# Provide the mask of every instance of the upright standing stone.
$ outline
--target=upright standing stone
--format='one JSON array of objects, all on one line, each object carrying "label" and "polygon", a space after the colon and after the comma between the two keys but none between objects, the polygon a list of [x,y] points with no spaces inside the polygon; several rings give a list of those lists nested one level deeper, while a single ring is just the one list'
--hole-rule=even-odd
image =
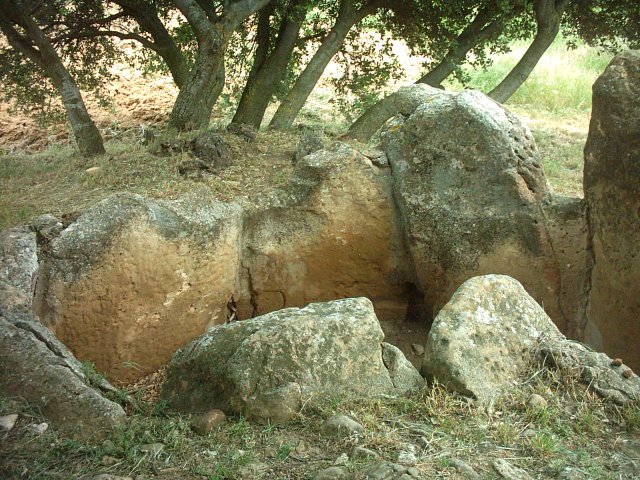
[{"label": "upright standing stone", "polygon": [[532,134],[514,115],[480,92],[465,91],[457,94],[442,92],[417,108],[410,117],[387,128],[383,133],[383,147],[389,159],[394,179],[394,191],[407,244],[420,288],[424,291],[427,313],[434,316],[463,282],[474,276],[488,274],[503,274],[516,278],[545,309],[560,328],[565,329],[565,320],[559,306],[560,276],[542,204],[550,192]]},{"label": "upright standing stone", "polygon": [[592,117],[585,152],[584,187],[588,215],[590,246],[593,264],[590,293],[587,309],[587,341],[612,356],[621,357],[633,368],[640,369],[640,51],[627,51],[615,57],[603,74],[594,84]]}]

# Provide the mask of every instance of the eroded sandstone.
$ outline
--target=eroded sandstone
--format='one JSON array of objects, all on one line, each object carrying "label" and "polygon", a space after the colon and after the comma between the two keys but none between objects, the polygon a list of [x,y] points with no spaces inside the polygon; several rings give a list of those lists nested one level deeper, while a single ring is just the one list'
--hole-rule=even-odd
[{"label": "eroded sandstone", "polygon": [[89,210],[52,242],[40,284],[38,310],[41,319],[79,358],[92,360],[99,371],[107,372],[111,379],[128,382],[152,372],[168,361],[173,352],[211,326],[227,321],[228,312],[227,305],[234,293],[238,265],[239,209],[195,195],[175,202],[152,201],[136,195],[120,194],[108,198]]},{"label": "eroded sandstone", "polygon": [[288,307],[301,307],[311,302],[348,297],[364,296],[372,300],[381,319],[405,319],[407,307],[407,279],[404,250],[393,204],[389,171],[375,166],[366,156],[344,144],[336,143],[332,147],[308,155],[299,160],[289,189],[279,198],[271,199],[269,207],[252,210],[245,216],[242,291],[251,294],[250,298],[241,298],[241,317],[253,316]]},{"label": "eroded sandstone", "polygon": [[613,356],[623,357],[632,368],[640,369],[640,115],[640,51],[627,51],[615,57],[600,78],[594,83],[592,116],[585,152],[584,186],[589,228],[589,245],[593,264],[587,310],[589,342]]}]

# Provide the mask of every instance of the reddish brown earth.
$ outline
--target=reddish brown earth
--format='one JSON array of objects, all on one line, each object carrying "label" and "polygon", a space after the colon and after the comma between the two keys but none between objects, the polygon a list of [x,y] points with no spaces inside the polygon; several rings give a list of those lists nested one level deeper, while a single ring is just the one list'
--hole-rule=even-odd
[{"label": "reddish brown earth", "polygon": [[[154,77],[145,77],[140,73],[124,67],[117,69],[118,77],[116,81],[106,87],[113,104],[108,108],[100,107],[96,99],[89,94],[84,95],[90,113],[103,134],[106,141],[132,129],[138,129],[142,125],[153,125],[164,124],[178,91],[169,76]],[[34,152],[53,144],[70,142],[68,129],[64,122],[57,122],[51,125],[44,125],[37,120],[25,113],[15,111],[11,103],[0,102],[0,150]]]}]

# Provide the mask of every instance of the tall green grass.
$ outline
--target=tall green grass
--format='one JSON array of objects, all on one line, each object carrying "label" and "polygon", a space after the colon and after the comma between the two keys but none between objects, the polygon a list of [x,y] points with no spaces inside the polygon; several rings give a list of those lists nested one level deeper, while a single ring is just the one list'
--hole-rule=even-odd
[{"label": "tall green grass", "polygon": [[[528,79],[506,104],[525,106],[560,114],[564,111],[585,112],[590,110],[592,86],[597,77],[602,73],[612,58],[611,54],[601,52],[594,48],[582,45],[572,49],[567,49],[567,40],[559,37],[541,59]],[[492,66],[486,70],[467,70],[470,80],[467,88],[476,89],[487,93],[499,83],[519,60],[527,49],[529,42],[515,42],[510,52],[495,56]],[[459,84],[453,86],[459,88]]]}]

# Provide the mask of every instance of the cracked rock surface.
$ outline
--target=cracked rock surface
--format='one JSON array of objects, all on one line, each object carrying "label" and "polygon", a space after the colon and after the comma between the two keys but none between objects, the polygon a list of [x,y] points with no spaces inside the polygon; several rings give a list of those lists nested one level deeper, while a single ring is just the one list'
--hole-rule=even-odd
[{"label": "cracked rock surface", "polygon": [[[36,408],[64,434],[78,438],[86,439],[99,438],[125,420],[125,412],[119,405],[107,399],[97,390],[88,385],[79,363],[60,341],[31,314],[0,310],[0,393],[5,396],[23,398]],[[106,390],[112,388],[106,382],[98,387]]]},{"label": "cracked rock surface", "polygon": [[198,411],[217,407],[228,413],[239,413],[259,420],[286,421],[293,417],[305,402],[329,395],[353,393],[363,395],[398,394],[421,387],[424,381],[399,351],[393,350],[394,362],[384,362],[382,343],[384,336],[369,300],[365,298],[355,298],[322,303],[316,303],[302,309],[285,309],[249,320],[214,327],[176,353],[171,361],[162,394],[172,407],[182,411]]}]

